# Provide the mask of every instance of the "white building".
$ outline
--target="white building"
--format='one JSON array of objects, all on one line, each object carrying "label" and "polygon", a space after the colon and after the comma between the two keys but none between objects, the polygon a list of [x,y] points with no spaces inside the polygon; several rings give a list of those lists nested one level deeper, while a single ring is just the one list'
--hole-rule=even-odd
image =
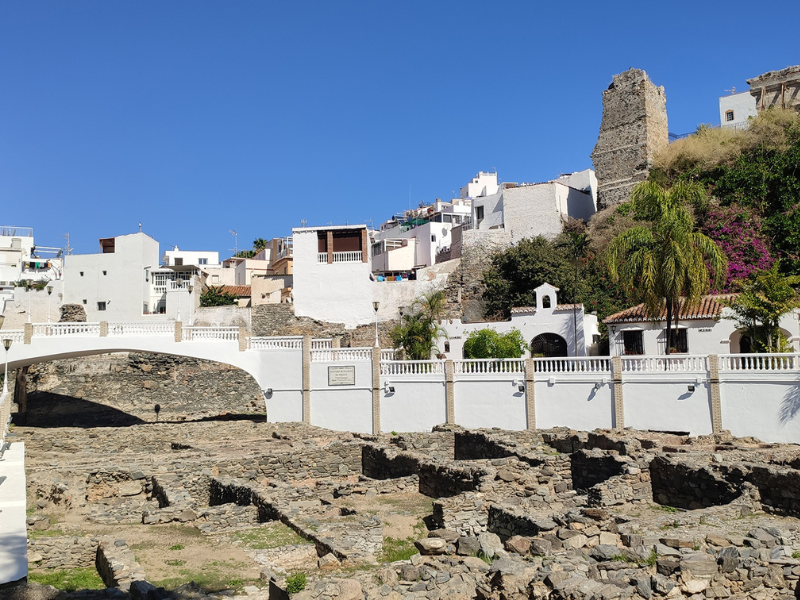
[{"label": "white building", "polygon": [[471,210],[469,200],[460,199],[449,202],[438,200],[431,205],[407,211],[382,224],[379,231],[373,233],[372,258],[372,272],[382,275],[407,275],[416,269],[432,266],[436,261],[436,254],[452,245],[452,227],[461,225],[470,216]]},{"label": "white building", "polygon": [[504,229],[508,237],[509,243],[514,244],[523,239],[541,235],[551,240],[562,232],[564,223],[570,218],[589,220],[596,211],[597,181],[593,170],[588,170],[562,176],[549,182],[534,184],[503,183],[495,193],[472,199],[471,227],[477,232]]},{"label": "white building", "polygon": [[[727,318],[734,313],[720,302],[721,299],[730,299],[732,295],[718,296],[711,295],[703,298],[698,306],[682,310],[673,326],[677,330],[673,332],[675,345],[673,354],[721,354],[750,352],[748,338],[743,338],[733,319]],[[656,319],[647,319],[644,304],[640,304],[609,316],[603,322],[608,326],[610,351],[611,356],[634,355],[664,355],[666,351],[666,310]],[[796,353],[800,347],[800,327],[798,323],[799,310],[784,316],[780,322],[781,329]]]},{"label": "white building", "polygon": [[347,328],[374,321],[372,277],[369,259],[369,247],[366,224],[343,226],[307,227],[293,229],[293,298],[295,315],[299,317],[305,316],[324,321],[344,323]]},{"label": "white building", "polygon": [[537,303],[535,307],[518,307],[511,310],[510,321],[465,323],[460,320],[455,320],[442,325],[448,337],[439,341],[438,349],[450,359],[463,359],[463,344],[472,332],[484,329],[492,329],[502,334],[508,333],[513,329],[518,329],[531,348],[529,356],[559,357],[564,356],[587,356],[593,353],[600,336],[595,315],[585,314],[583,304],[557,304],[557,296],[558,288],[545,283],[535,289]]},{"label": "white building", "polygon": [[180,250],[177,246],[172,250],[165,251],[161,260],[162,265],[167,267],[174,266],[196,266],[202,269],[219,267],[219,253],[214,251],[190,251]]},{"label": "white building", "polygon": [[62,268],[61,249],[46,247],[36,247],[32,227],[0,226],[0,314],[4,313],[4,304],[12,302],[15,296],[15,286],[21,281],[28,281],[33,283],[45,281],[59,281],[62,276]]},{"label": "white building", "polygon": [[110,321],[141,320],[143,315],[155,312],[151,298],[152,271],[159,271],[159,243],[146,234],[139,232],[132,234],[100,239],[100,254],[70,255],[64,264],[64,285],[65,302],[83,305],[89,322]]},{"label": "white building", "polygon": [[497,173],[483,172],[479,172],[473,179],[460,189],[460,195],[461,199],[470,199],[478,197],[488,196],[497,193],[499,188],[497,178]]},{"label": "white building", "polygon": [[719,97],[719,116],[722,129],[723,128],[742,129],[747,128],[749,119],[757,115],[757,109],[755,97],[751,95],[749,91],[746,92],[732,93],[726,96]]}]

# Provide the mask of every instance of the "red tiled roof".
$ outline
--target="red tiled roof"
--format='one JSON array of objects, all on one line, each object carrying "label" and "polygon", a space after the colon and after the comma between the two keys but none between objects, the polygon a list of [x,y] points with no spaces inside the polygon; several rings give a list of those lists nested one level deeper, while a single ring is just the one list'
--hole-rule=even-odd
[{"label": "red tiled roof", "polygon": [[[516,307],[511,309],[511,314],[535,312],[538,308],[534,306],[535,307]],[[554,310],[571,310],[574,308],[583,308],[583,304],[558,304]]]},{"label": "red tiled roof", "polygon": [[[713,319],[719,317],[724,307],[720,300],[729,300],[735,297],[735,294],[725,294],[723,295],[712,295],[704,296],[696,305],[685,307],[685,300],[681,298],[679,314],[675,317],[681,320]],[[607,324],[615,323],[640,322],[653,321],[646,315],[645,304],[640,304],[608,316],[603,322]],[[659,317],[655,320],[662,321],[666,320],[666,306]]]},{"label": "red tiled roof", "polygon": [[251,285],[222,285],[222,293],[226,293],[234,295],[238,297],[251,297]]}]

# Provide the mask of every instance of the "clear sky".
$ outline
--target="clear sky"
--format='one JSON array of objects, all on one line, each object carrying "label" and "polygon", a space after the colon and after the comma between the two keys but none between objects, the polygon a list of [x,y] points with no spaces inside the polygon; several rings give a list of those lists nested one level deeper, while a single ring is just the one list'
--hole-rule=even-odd
[{"label": "clear sky", "polygon": [[0,4],[0,225],[33,226],[38,245],[60,246],[67,231],[77,253],[98,252],[97,239],[142,230],[160,241],[163,249],[216,250],[227,257],[237,229],[240,250],[256,239],[288,235],[304,218],[309,225],[380,222],[409,206],[451,196],[480,170],[497,170],[502,181],[541,181],[590,166],[602,112],[601,95],[614,74],[632,67],[645,69],[654,82],[666,88],[670,132],[688,133],[701,123],[718,123],[718,97],[730,89],[747,90],[745,79],[800,62],[794,26],[800,16],[800,1],[676,0],[545,2],[533,1],[484,2],[436,0],[215,1],[199,0],[3,0]]}]

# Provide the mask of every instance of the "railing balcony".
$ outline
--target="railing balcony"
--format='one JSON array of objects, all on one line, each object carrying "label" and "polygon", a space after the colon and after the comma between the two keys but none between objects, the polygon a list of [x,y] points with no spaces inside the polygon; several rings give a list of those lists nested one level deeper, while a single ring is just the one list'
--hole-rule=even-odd
[{"label": "railing balcony", "polygon": [[333,252],[333,263],[346,262],[362,262],[362,251],[348,251],[346,252]]},{"label": "railing balcony", "polygon": [[325,349],[311,350],[311,358],[312,362],[354,362],[371,361],[372,355],[372,348],[348,348],[332,349]]},{"label": "railing balcony", "polygon": [[150,336],[157,335],[174,336],[175,327],[173,323],[165,321],[163,322],[132,322],[108,323],[108,336],[134,336],[143,335]]},{"label": "railing balcony", "polygon": [[410,375],[444,375],[445,371],[445,361],[408,360],[410,361],[382,360],[380,365],[381,375],[389,376]]},{"label": "railing balcony", "polygon": [[302,336],[284,336],[282,337],[252,337],[247,339],[247,349],[268,350],[276,349],[280,350],[289,349],[302,349]]},{"label": "railing balcony", "polygon": [[775,370],[795,371],[800,370],[800,355],[796,354],[790,354],[776,353],[768,354],[759,354],[720,355],[719,359],[720,361],[719,365],[720,371],[726,372],[747,371],[777,371]]},{"label": "railing balcony", "polygon": [[328,261],[328,256],[327,252],[317,253],[317,262],[320,263],[327,263]]},{"label": "railing balcony", "polygon": [[690,372],[707,371],[708,367],[708,360],[707,356],[700,356],[682,355],[680,356],[624,356],[621,358],[622,366],[622,372]]},{"label": "railing balcony", "polygon": [[524,373],[524,359],[467,359],[454,361],[454,374],[484,374],[507,373]]},{"label": "railing balcony", "polygon": [[185,341],[238,341],[238,327],[184,327],[182,330],[182,339]]},{"label": "railing balcony", "polygon": [[58,322],[56,323],[37,323],[33,324],[33,336],[73,337],[91,337],[100,335],[100,323],[74,322]]},{"label": "railing balcony", "polygon": [[610,373],[611,369],[611,359],[607,357],[600,358],[592,357],[567,357],[563,358],[533,358],[536,372],[554,373],[571,372],[602,373]]}]

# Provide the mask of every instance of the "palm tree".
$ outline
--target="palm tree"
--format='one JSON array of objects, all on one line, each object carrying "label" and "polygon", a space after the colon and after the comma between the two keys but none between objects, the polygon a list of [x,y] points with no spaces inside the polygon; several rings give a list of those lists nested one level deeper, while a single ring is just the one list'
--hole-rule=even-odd
[{"label": "palm tree", "polygon": [[719,287],[725,280],[727,272],[727,259],[715,242],[703,234],[694,231],[694,220],[689,206],[702,204],[706,192],[701,184],[680,182],[668,190],[655,183],[647,181],[635,186],[631,196],[631,206],[637,218],[649,221],[650,225],[635,226],[623,232],[611,242],[608,252],[608,263],[610,276],[638,294],[644,303],[647,316],[657,318],[666,306],[667,326],[666,353],[669,354],[673,344],[672,326],[676,309],[680,311],[680,297],[685,296],[685,306],[696,304],[712,285]]},{"label": "palm tree", "polygon": [[436,340],[446,334],[443,328],[438,324],[445,314],[446,295],[441,291],[426,293],[414,302],[414,313],[402,315],[401,322],[390,333],[394,347],[401,349],[410,360],[429,360],[432,352],[437,351]]},{"label": "palm tree", "polygon": [[266,248],[268,244],[268,240],[266,240],[262,238],[258,238],[253,241],[253,249],[257,252]]},{"label": "palm tree", "polygon": [[578,356],[577,319],[578,285],[580,260],[586,253],[589,247],[589,239],[587,233],[578,233],[574,231],[566,232],[566,236],[558,246],[567,249],[568,253],[572,259],[575,268],[574,275],[574,282],[573,315],[573,322],[574,344],[575,356]]}]

